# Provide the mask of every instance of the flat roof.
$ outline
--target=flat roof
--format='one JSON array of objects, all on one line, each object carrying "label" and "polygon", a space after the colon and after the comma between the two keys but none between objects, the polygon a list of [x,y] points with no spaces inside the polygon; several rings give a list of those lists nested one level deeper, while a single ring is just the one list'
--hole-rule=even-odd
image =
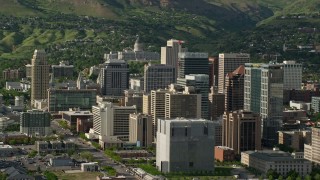
[{"label": "flat roof", "polygon": [[89,111],[60,111],[61,114],[66,114],[71,116],[74,115],[94,115]]}]

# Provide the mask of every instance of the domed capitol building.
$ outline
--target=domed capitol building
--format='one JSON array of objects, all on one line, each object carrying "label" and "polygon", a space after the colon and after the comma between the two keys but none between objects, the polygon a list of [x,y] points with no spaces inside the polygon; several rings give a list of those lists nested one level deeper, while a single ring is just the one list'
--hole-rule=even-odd
[{"label": "domed capitol building", "polygon": [[144,51],[144,44],[140,42],[140,39],[138,35],[134,45],[133,50],[127,50],[119,51],[116,53],[110,52],[109,54],[105,54],[104,57],[105,60],[109,60],[111,59],[116,60],[114,59],[129,61],[145,61],[156,60],[160,60],[160,54],[157,52],[150,52]]}]

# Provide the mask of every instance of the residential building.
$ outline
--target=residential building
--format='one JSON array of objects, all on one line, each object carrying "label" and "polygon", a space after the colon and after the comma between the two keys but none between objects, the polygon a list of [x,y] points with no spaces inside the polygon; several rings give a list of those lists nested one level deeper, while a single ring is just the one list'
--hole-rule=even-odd
[{"label": "residential building", "polygon": [[172,39],[171,39],[167,41],[167,46],[163,47],[161,47],[161,64],[171,65],[171,66],[175,67],[175,77],[173,78],[177,78],[178,74],[178,53],[181,52],[186,52],[187,50],[187,48],[182,48],[182,43],[183,45],[184,41]]},{"label": "residential building", "polygon": [[151,63],[144,65],[144,90],[147,94],[148,93],[152,90],[162,89],[168,87],[169,84],[175,83],[176,80],[175,75],[175,67],[170,65],[162,64],[149,64]]},{"label": "residential building", "polygon": [[208,87],[209,85],[209,70],[208,53],[196,52],[180,52],[178,55],[178,78],[185,78],[186,75],[195,74],[203,74],[208,75]]},{"label": "residential building", "polygon": [[110,59],[105,62],[105,66],[101,69],[97,82],[98,81],[101,87],[101,91],[102,95],[111,96],[122,96],[124,90],[129,89],[129,68],[127,63],[123,60],[114,60]]},{"label": "residential building", "polygon": [[91,109],[92,106],[96,104],[96,90],[92,89],[77,89],[73,88],[65,89],[50,89],[52,88],[48,89],[48,108],[49,112],[67,111],[70,108],[78,108],[83,110],[87,110]]},{"label": "residential building", "polygon": [[293,131],[279,131],[279,137],[278,144],[282,144],[292,148],[297,152],[303,152],[304,150],[304,144],[310,144],[311,142],[311,131],[307,130],[302,131],[300,130],[297,130]]},{"label": "residential building", "polygon": [[245,63],[244,101],[244,109],[250,111],[257,113],[260,113],[262,121],[262,137],[264,145],[268,146],[272,146],[276,143],[278,138],[276,132],[280,130],[282,125],[283,101],[283,68],[281,64],[259,64]]},{"label": "residential building", "polygon": [[46,136],[50,134],[51,132],[50,124],[51,118],[50,113],[37,110],[29,110],[26,112],[21,113],[20,118],[20,133],[26,134],[28,136]]},{"label": "residential building", "polygon": [[50,65],[48,65],[48,63],[46,59],[46,54],[44,50],[35,50],[34,53],[33,57],[31,61],[31,104],[33,107],[34,101],[34,100],[39,99],[47,99],[47,90],[49,87],[49,71]]},{"label": "residential building", "polygon": [[311,130],[311,144],[305,144],[304,147],[305,152],[304,157],[305,158],[309,160],[318,165],[320,164],[320,153],[319,155],[320,149],[320,128],[318,127],[313,127]]},{"label": "residential building", "polygon": [[240,154],[242,151],[255,150],[261,150],[261,120],[259,114],[247,111],[241,110],[237,111],[229,112],[225,112],[223,119],[223,127],[222,134],[223,140],[222,144],[234,150],[236,154]]},{"label": "residential building", "polygon": [[298,173],[300,177],[304,177],[312,172],[312,163],[309,161],[300,156],[299,153],[291,154],[286,152],[280,151],[279,150],[275,148],[274,150],[252,151],[246,151],[241,153],[241,163],[247,166],[255,169],[261,172],[262,173],[266,174],[269,169],[272,169],[278,173],[282,176],[287,176],[290,171],[294,171]]},{"label": "residential building", "polygon": [[214,152],[215,160],[217,160],[221,162],[230,161],[234,161],[235,159],[236,154],[234,150],[231,148],[224,146],[215,146]]},{"label": "residential building", "polygon": [[21,69],[9,69],[11,68],[3,70],[2,75],[2,79],[7,80],[17,80],[25,77],[25,74],[23,70]]},{"label": "residential building", "polygon": [[284,72],[283,87],[285,90],[290,90],[292,89],[301,90],[302,76],[302,65],[303,64],[297,63],[294,61],[283,61],[283,68]]},{"label": "residential building", "polygon": [[190,75],[186,75],[185,78],[178,78],[177,80],[177,84],[183,87],[188,86],[193,86],[197,92],[197,93],[201,94],[201,117],[205,119],[209,119],[209,105],[208,96],[210,88],[209,85],[209,76],[206,74],[188,74]]},{"label": "residential building", "polygon": [[230,112],[238,110],[243,109],[244,93],[244,71],[245,69],[243,65],[240,65],[235,71],[228,73],[227,74],[225,78],[225,110],[226,112]]},{"label": "residential building", "polygon": [[311,107],[314,113],[319,113],[320,111],[320,96],[316,96],[318,97],[312,97],[311,103]]},{"label": "residential building", "polygon": [[129,115],[135,113],[136,113],[136,107],[134,106],[121,106],[113,105],[115,104],[108,102],[104,102],[106,103],[100,103],[99,105],[95,106],[92,107],[93,119],[93,125],[94,133],[98,135],[99,135],[99,139],[101,139],[105,136],[108,138],[114,137],[115,139],[119,139],[124,141],[128,141],[129,139]]},{"label": "residential building", "polygon": [[94,172],[99,171],[99,167],[98,162],[91,162],[87,163],[81,163],[81,171],[84,172]]},{"label": "residential building", "polygon": [[69,65],[69,62],[67,61],[60,61],[59,65],[52,65],[51,67],[52,71],[52,75],[54,78],[67,77],[73,77],[74,70],[74,66],[73,65]]},{"label": "residential building", "polygon": [[153,125],[151,116],[150,115],[140,114],[130,114],[129,121],[129,142],[131,142],[136,143],[138,147],[147,147],[152,145],[153,139],[152,133],[153,129]]},{"label": "residential building", "polygon": [[218,92],[221,93],[225,93],[224,89],[225,87],[225,78],[226,74],[232,72],[241,65],[243,65],[250,62],[250,56],[249,54],[235,53],[223,53],[219,54],[219,68],[218,87]]},{"label": "residential building", "polygon": [[211,87],[211,88],[208,99],[209,99],[210,119],[212,120],[216,120],[224,114],[225,106],[225,94],[219,93],[217,93],[219,92],[214,90],[214,87]]},{"label": "residential building", "polygon": [[158,119],[158,125],[156,149],[156,166],[158,170],[164,173],[177,172],[206,171],[214,172],[214,125],[212,121],[201,119],[178,119]]}]

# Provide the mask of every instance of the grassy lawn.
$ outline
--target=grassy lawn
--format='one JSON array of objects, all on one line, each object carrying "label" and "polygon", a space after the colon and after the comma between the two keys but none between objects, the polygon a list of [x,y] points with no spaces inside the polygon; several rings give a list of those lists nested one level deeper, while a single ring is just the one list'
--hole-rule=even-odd
[{"label": "grassy lawn", "polygon": [[96,178],[98,175],[102,175],[102,173],[96,172],[91,172],[75,173],[65,173],[58,171],[60,172],[54,172],[54,174],[56,174],[59,180],[71,180],[69,179],[78,180],[83,180],[81,179],[90,180],[96,180]]},{"label": "grassy lawn", "polygon": [[121,161],[121,157],[117,155],[117,154],[112,151],[114,150],[107,149],[106,151],[105,149],[105,154],[109,157],[115,161]]},{"label": "grassy lawn", "polygon": [[138,167],[142,169],[148,173],[152,174],[153,175],[161,175],[162,173],[157,170],[156,167],[153,166],[149,164],[142,164],[138,166]]},{"label": "grassy lawn", "polygon": [[102,170],[106,171],[109,176],[116,176],[117,172],[116,171],[113,167],[109,166],[104,166],[103,165]]},{"label": "grassy lawn", "polygon": [[68,122],[64,120],[59,120],[58,122],[61,127],[65,129],[69,129],[71,127],[68,126]]}]

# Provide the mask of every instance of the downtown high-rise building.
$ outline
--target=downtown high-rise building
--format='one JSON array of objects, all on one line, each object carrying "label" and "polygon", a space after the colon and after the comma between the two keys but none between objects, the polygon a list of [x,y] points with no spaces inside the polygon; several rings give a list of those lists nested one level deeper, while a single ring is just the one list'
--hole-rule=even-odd
[{"label": "downtown high-rise building", "polygon": [[243,109],[244,91],[244,75],[245,67],[242,65],[235,70],[235,71],[228,73],[227,74],[225,78],[225,110],[226,112],[230,112],[238,110]]},{"label": "downtown high-rise building", "polygon": [[153,131],[152,119],[150,115],[142,114],[138,113],[140,114],[130,114],[129,121],[129,142],[138,144],[137,145],[137,147],[144,147],[151,146],[153,141],[152,131]]},{"label": "downtown high-rise building", "polygon": [[236,54],[222,53],[223,54],[219,54],[219,67],[218,86],[218,92],[221,93],[225,93],[225,78],[226,74],[232,72],[241,65],[243,65],[250,62],[250,55],[248,54],[244,54],[240,53]]},{"label": "downtown high-rise building", "polygon": [[177,80],[177,84],[184,87],[185,86],[193,86],[199,95],[200,93],[201,95],[201,118],[205,119],[209,119],[210,114],[209,113],[209,101],[208,96],[210,91],[209,82],[209,76],[206,74],[190,74],[188,75],[187,75],[183,78],[178,78]]},{"label": "downtown high-rise building", "polygon": [[161,47],[161,64],[171,65],[171,66],[175,67],[175,78],[177,78],[178,72],[178,53],[181,52],[186,52],[187,50],[186,48],[182,48],[182,43],[183,45],[184,41],[172,39],[171,39],[167,41],[167,46],[163,47]]},{"label": "downtown high-rise building", "polygon": [[101,91],[102,95],[111,96],[122,96],[124,92],[124,90],[129,89],[129,67],[127,63],[123,60],[115,60],[111,59],[106,61],[103,68],[101,68],[100,73],[98,79],[98,81],[101,87]]},{"label": "downtown high-rise building", "polygon": [[162,89],[167,88],[169,84],[175,83],[176,79],[175,73],[175,67],[171,66],[173,65],[159,64],[146,64],[144,67],[144,90],[147,94],[148,93],[152,90]]},{"label": "downtown high-rise building", "polygon": [[301,90],[302,76],[302,64],[298,63],[297,63],[294,61],[283,61],[284,79],[284,84],[283,86],[284,90],[290,90],[294,89],[297,90]]},{"label": "downtown high-rise building", "polygon": [[47,90],[49,87],[49,70],[50,66],[48,64],[46,57],[46,52],[43,50],[35,50],[31,62],[31,103],[32,107],[34,105],[34,101],[38,99],[47,99],[47,94],[48,96]]},{"label": "downtown high-rise building", "polygon": [[[186,75],[193,74],[204,74],[209,75],[209,68],[208,53],[196,52],[180,52],[178,56],[178,78],[185,78]],[[209,86],[209,81],[208,84]]]},{"label": "downtown high-rise building", "polygon": [[262,121],[262,138],[265,145],[270,145],[275,144],[278,138],[277,136],[277,132],[281,129],[282,125],[283,103],[283,73],[284,73],[282,64],[258,64],[246,63],[245,66],[244,96],[244,109],[250,111],[257,113],[260,113]]},{"label": "downtown high-rise building", "polygon": [[20,116],[20,133],[26,134],[28,136],[46,136],[50,134],[51,132],[50,124],[51,118],[50,114],[51,113],[38,110],[28,110],[27,112],[23,112]]}]

